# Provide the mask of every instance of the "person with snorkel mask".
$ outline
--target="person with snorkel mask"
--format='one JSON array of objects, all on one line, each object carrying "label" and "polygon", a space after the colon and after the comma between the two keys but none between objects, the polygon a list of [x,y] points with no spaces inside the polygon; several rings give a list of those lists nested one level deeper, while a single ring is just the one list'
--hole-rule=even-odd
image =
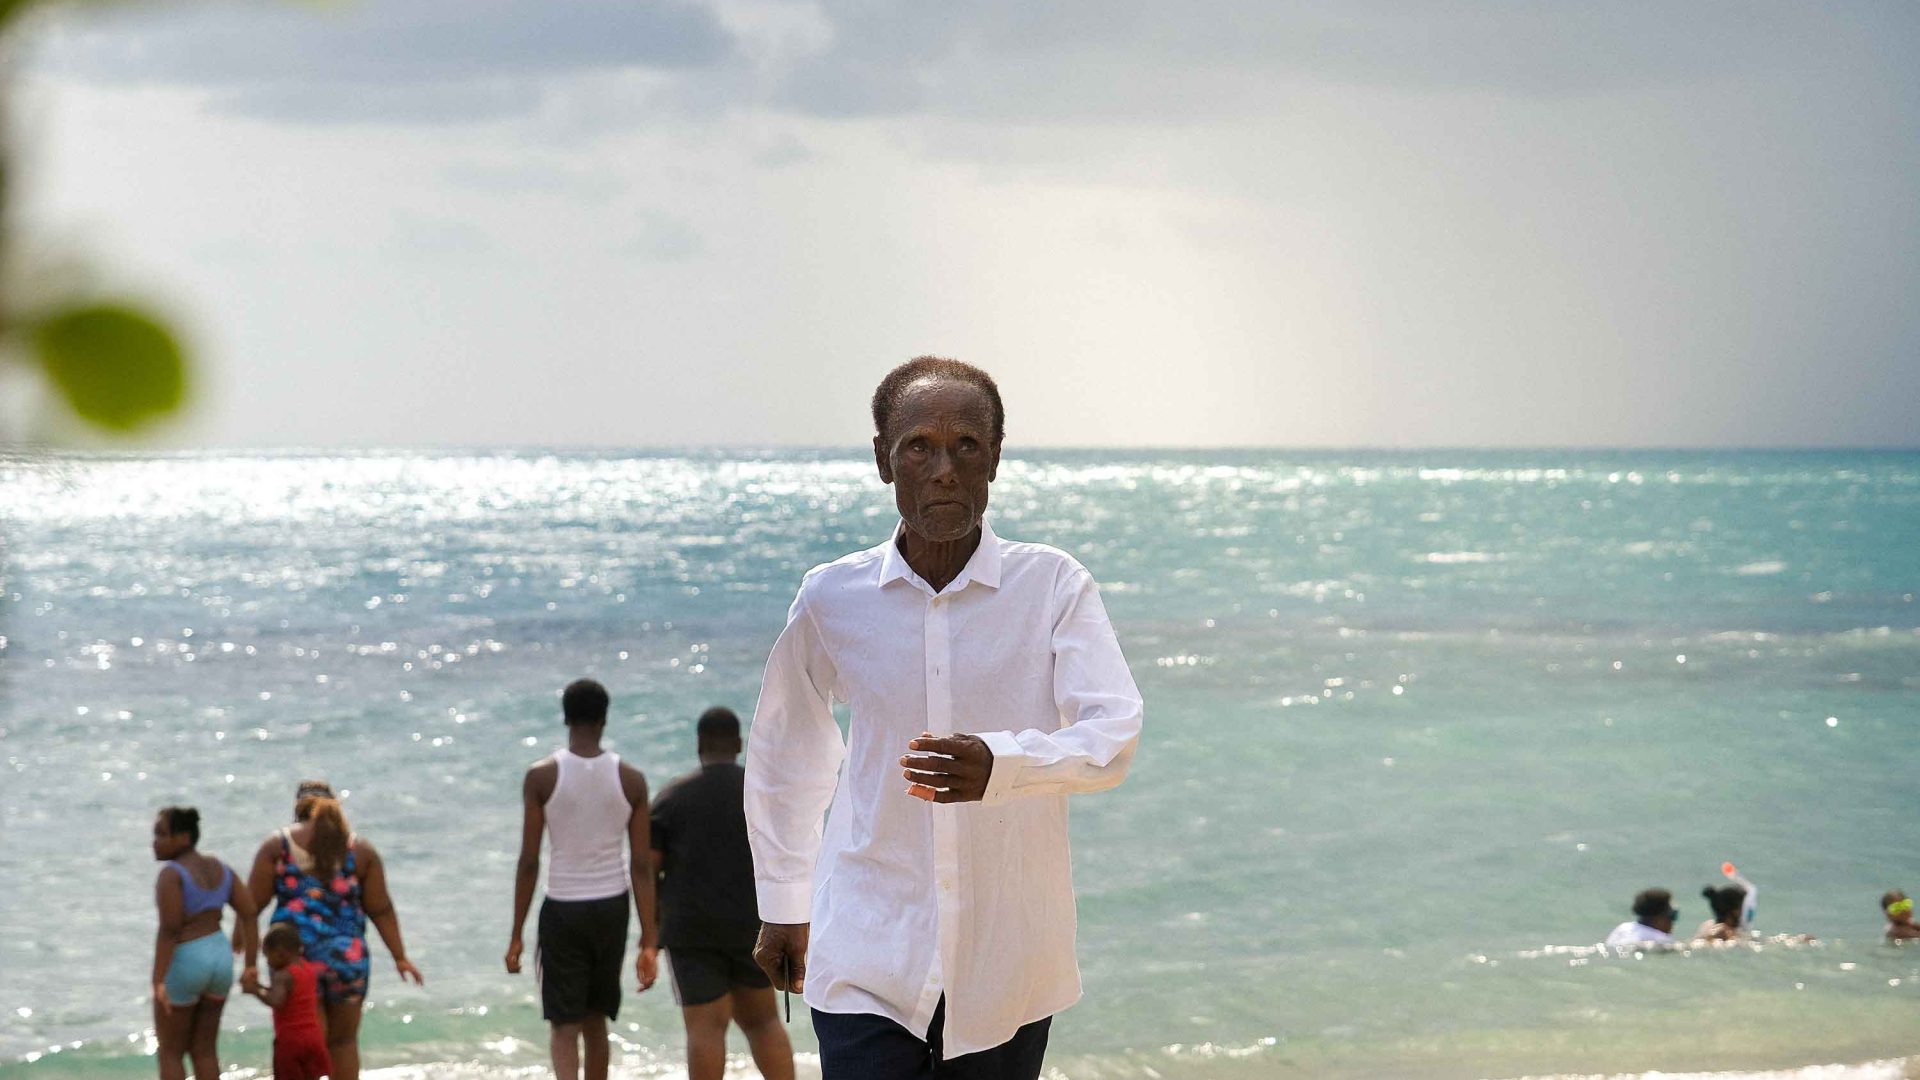
[{"label": "person with snorkel mask", "polygon": [[1913,902],[1902,890],[1888,891],[1881,899],[1881,907],[1888,921],[1885,931],[1886,940],[1891,944],[1906,940],[1920,939],[1920,925],[1916,925],[1913,919]]}]

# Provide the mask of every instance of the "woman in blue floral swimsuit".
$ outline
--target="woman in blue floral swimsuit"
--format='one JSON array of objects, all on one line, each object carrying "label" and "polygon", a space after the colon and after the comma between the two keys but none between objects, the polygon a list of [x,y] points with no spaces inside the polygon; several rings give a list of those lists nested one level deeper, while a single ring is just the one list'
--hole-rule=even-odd
[{"label": "woman in blue floral swimsuit", "polygon": [[271,834],[260,846],[247,886],[260,907],[274,899],[273,922],[289,922],[299,930],[306,958],[326,967],[318,983],[326,1015],[328,1047],[336,1080],[357,1080],[359,1072],[357,1032],[368,984],[370,960],[364,934],[366,922],[371,918],[404,981],[424,982],[419,971],[407,958],[398,918],[387,890],[381,858],[369,842],[351,833],[334,793],[324,781],[302,781],[296,794],[295,824]]}]

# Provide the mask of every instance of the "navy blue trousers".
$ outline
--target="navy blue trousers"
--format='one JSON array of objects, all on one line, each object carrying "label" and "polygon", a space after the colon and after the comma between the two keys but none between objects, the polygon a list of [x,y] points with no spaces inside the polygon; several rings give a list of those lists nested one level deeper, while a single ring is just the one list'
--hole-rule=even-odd
[{"label": "navy blue trousers", "polygon": [[821,1055],[822,1080],[921,1080],[938,1077],[942,1080],[1038,1080],[1050,1029],[1051,1017],[1022,1026],[1010,1040],[994,1048],[941,1061],[944,998],[932,1017],[928,1040],[923,1040],[892,1020],[872,1014],[835,1014],[812,1010],[813,1022]]}]

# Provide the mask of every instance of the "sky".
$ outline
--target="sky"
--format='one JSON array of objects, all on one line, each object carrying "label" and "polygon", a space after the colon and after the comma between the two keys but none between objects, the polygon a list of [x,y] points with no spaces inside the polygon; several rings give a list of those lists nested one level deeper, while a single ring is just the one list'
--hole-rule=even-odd
[{"label": "sky", "polygon": [[8,95],[22,171],[15,212],[51,278],[158,302],[186,328],[199,364],[195,410],[159,435],[162,444],[252,447],[858,445],[870,436],[866,399],[889,366],[924,352],[968,359],[995,374],[1007,399],[1009,446],[1920,446],[1920,7],[1909,3],[1240,2],[1128,0],[893,4],[844,0],[364,0],[323,4],[286,1],[58,9],[33,24]]}]

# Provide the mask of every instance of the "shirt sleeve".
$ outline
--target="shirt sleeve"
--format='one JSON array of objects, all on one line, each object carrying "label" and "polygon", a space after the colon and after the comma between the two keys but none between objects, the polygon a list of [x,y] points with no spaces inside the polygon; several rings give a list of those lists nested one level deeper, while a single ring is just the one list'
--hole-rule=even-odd
[{"label": "shirt sleeve", "polygon": [[979,733],[995,757],[983,803],[1000,804],[1015,796],[1095,792],[1115,787],[1126,777],[1144,720],[1142,701],[1091,575],[1083,568],[1076,567],[1056,589],[1057,607],[1051,640],[1054,657],[1054,695],[1062,726],[1052,733],[1033,729]]},{"label": "shirt sleeve", "polygon": [[812,878],[822,836],[824,815],[831,801],[845,746],[831,709],[831,696],[837,675],[808,610],[804,582],[769,658],[747,741],[743,801],[753,859],[758,910],[763,921],[775,923],[811,922]]}]

